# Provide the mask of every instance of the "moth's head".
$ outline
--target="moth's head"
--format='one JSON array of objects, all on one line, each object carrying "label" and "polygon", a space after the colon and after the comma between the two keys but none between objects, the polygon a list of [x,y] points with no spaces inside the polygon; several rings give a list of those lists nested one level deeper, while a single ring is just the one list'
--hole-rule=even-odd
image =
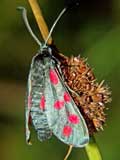
[{"label": "moth's head", "polygon": [[46,45],[43,44],[40,50],[41,54],[48,55],[52,55],[52,50],[50,46],[46,44]]}]

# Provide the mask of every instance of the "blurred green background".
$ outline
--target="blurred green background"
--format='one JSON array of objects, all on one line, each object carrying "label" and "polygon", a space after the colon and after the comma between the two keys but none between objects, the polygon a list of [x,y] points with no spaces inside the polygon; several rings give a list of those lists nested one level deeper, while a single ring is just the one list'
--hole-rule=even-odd
[{"label": "blurred green background", "polygon": [[[15,160],[39,160],[62,160],[67,150],[68,147],[54,137],[48,141],[42,143],[37,140],[34,130],[32,135],[33,145],[31,148],[25,144],[24,127],[24,99],[26,86],[26,82],[30,63],[32,57],[37,51],[38,47],[29,34],[26,29],[21,18],[21,13],[16,11],[16,7],[21,5],[26,7],[28,10],[29,21],[35,33],[42,39],[27,0],[1,0],[0,3],[0,72],[0,160],[6,160],[10,159]],[[120,97],[119,99],[120,91],[120,70],[119,72],[120,66],[120,0],[100,0],[102,1],[94,0],[81,0],[80,7],[72,9],[62,17],[53,34],[54,41],[63,54],[68,55],[76,55],[81,54],[81,56],[88,57],[88,62],[94,70],[96,76],[99,82],[100,81],[105,78],[105,83],[109,85],[112,91],[112,103],[108,105],[110,109],[107,111],[108,117],[104,132],[101,132],[96,135],[96,139],[101,151],[104,160],[119,160],[120,158],[120,115]],[[56,16],[64,6],[64,1],[48,0],[39,0],[44,15],[49,28],[55,20]],[[78,149],[74,148],[69,160],[87,160],[87,158],[84,149]]]}]

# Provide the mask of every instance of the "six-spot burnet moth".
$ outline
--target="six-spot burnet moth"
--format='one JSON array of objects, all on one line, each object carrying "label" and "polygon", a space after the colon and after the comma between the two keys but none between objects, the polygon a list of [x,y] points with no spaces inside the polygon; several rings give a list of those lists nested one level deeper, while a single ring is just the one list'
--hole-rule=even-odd
[{"label": "six-spot burnet moth", "polygon": [[54,23],[46,40],[44,44],[41,43],[32,31],[32,30],[27,19],[26,9],[20,6],[19,9],[22,9],[23,17],[26,26],[30,33],[34,39],[38,44],[40,48],[38,52],[32,59],[31,65],[29,73],[28,80],[27,95],[25,108],[26,124],[26,141],[30,144],[30,134],[29,123],[30,119],[31,119],[40,141],[43,141],[50,138],[54,134],[58,139],[67,144],[76,147],[84,147],[89,141],[89,135],[87,126],[83,117],[78,109],[69,92],[70,88],[65,84],[60,67],[60,62],[57,58],[53,56],[52,49],[47,43],[52,33],[54,28],[58,21],[65,12],[67,7],[64,8]]}]

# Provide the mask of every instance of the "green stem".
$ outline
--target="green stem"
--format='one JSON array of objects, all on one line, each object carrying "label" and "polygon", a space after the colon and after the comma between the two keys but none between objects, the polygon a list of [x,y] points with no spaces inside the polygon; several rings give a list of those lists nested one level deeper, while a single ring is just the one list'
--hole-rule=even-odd
[{"label": "green stem", "polygon": [[102,160],[102,159],[99,149],[97,145],[94,137],[92,136],[90,139],[90,140],[89,144],[85,147],[86,152],[89,160]]}]

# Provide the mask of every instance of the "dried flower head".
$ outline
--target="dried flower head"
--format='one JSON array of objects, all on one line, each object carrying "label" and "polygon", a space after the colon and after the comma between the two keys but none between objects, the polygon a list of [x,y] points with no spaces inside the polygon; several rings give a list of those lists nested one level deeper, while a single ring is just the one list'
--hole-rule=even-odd
[{"label": "dried flower head", "polygon": [[106,119],[105,110],[106,109],[105,104],[111,101],[110,94],[111,94],[107,86],[103,85],[104,81],[103,81],[99,84],[96,80],[92,70],[88,64],[87,64],[85,59],[80,57],[81,56],[75,57],[67,57],[61,54],[59,54],[59,60],[61,57],[61,67],[64,77],[65,81],[71,90],[73,90],[73,92],[71,92],[71,95],[76,104],[81,112],[87,124],[89,131],[90,135],[91,135],[95,132],[101,130],[103,130],[103,123],[104,125]]}]

